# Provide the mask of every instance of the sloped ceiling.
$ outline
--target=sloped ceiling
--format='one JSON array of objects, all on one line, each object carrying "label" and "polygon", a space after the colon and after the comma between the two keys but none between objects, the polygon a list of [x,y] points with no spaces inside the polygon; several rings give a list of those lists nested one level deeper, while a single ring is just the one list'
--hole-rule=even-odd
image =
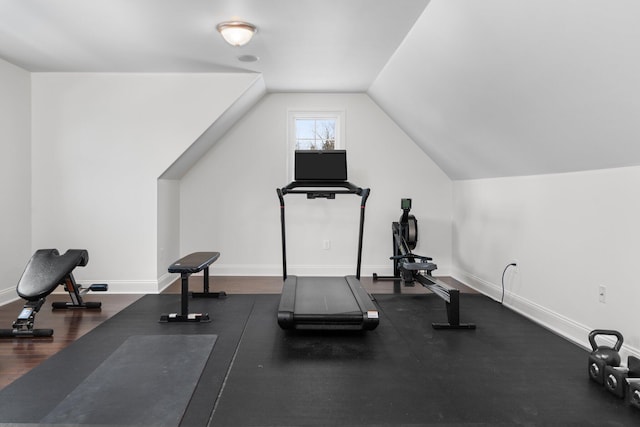
[{"label": "sloped ceiling", "polygon": [[[268,91],[328,91],[361,92],[367,89],[426,7],[429,0],[92,0],[0,0],[0,57],[24,69],[35,72],[240,72],[262,73]],[[250,43],[242,47],[233,47],[225,43],[215,29],[219,22],[238,19],[245,20],[257,26],[259,31]],[[244,56],[253,56],[259,59],[254,62],[244,62],[239,59]]]},{"label": "sloped ceiling", "polygon": [[452,179],[465,179],[564,172],[640,165],[640,2],[632,0],[614,0],[605,2],[594,0],[432,0],[398,49],[369,89],[370,95]]},{"label": "sloped ceiling", "polygon": [[[0,58],[34,72],[249,72],[262,74],[266,91],[331,92],[367,92],[452,179],[466,179],[564,172],[640,165],[640,2],[636,0],[393,0],[55,0],[0,0]],[[226,45],[215,31],[216,23],[237,17],[255,23],[260,31],[250,44],[239,49]],[[255,55],[261,59],[252,63],[238,61],[240,55]]]}]

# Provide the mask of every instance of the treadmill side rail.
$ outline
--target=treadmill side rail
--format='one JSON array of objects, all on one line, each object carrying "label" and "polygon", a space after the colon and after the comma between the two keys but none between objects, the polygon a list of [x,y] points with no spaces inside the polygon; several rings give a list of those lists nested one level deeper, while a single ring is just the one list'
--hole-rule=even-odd
[{"label": "treadmill side rail", "polygon": [[284,282],[279,306],[277,319],[279,326],[283,329],[293,329],[295,326],[294,314],[295,308],[296,288],[297,282],[297,276],[288,276]]},{"label": "treadmill side rail", "polygon": [[379,315],[378,310],[367,291],[364,288],[359,280],[354,276],[346,276],[345,278],[362,312],[362,330],[373,330],[379,325]]}]

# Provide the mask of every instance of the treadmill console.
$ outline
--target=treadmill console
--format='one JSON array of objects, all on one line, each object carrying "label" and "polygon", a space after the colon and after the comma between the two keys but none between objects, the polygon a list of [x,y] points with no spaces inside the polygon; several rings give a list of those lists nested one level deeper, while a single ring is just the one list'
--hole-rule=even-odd
[{"label": "treadmill console", "polygon": [[346,150],[295,150],[295,171],[294,175],[296,181],[347,181],[347,173]]}]

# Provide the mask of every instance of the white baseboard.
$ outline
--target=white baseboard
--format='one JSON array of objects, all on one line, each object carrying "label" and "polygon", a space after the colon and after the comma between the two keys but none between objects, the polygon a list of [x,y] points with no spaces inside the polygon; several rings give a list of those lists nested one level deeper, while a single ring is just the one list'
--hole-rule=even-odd
[{"label": "white baseboard", "polygon": [[12,287],[1,290],[0,291],[0,306],[4,305],[17,300],[21,298],[17,295],[16,289],[13,285]]},{"label": "white baseboard", "polygon": [[[531,320],[562,337],[589,351],[593,350],[588,341],[588,335],[593,328],[587,326],[509,291],[505,290],[503,305]],[[499,302],[502,294],[502,287],[484,280],[472,274],[456,268],[453,275],[455,279]],[[640,357],[640,350],[625,344],[620,352],[624,362],[629,355]],[[601,343],[612,346],[614,342],[613,338],[603,337]]]},{"label": "white baseboard", "polygon": [[[249,266],[245,265],[219,264],[210,266],[210,274],[216,276],[282,276],[282,265],[253,265]],[[314,265],[287,265],[287,273],[291,275],[308,276],[335,276],[356,275],[356,265],[326,265],[322,266]],[[363,265],[361,268],[361,276],[365,277],[371,276],[375,273],[382,275],[393,275],[393,268],[391,262],[387,264],[381,265]],[[450,268],[446,265],[445,268],[438,268],[437,273],[438,276],[450,276]],[[198,276],[203,273],[197,273]]]},{"label": "white baseboard", "polygon": [[119,280],[107,280],[105,281],[93,281],[86,284],[89,285],[92,283],[107,283],[109,286],[109,293],[130,294],[153,294],[159,292],[158,281],[156,280],[137,280],[133,281]]},{"label": "white baseboard", "polygon": [[158,279],[157,287],[157,291],[156,292],[160,293],[166,289],[169,286],[177,279],[181,276],[178,274],[170,273],[166,273]]},{"label": "white baseboard", "polygon": [[[114,294],[154,294],[159,293],[158,286],[158,281],[150,280],[93,280],[87,281],[83,280],[78,282],[81,286],[86,287],[90,286],[91,284],[102,283],[108,284],[108,291],[104,292],[97,292],[93,294],[98,294],[102,293],[107,294],[111,293]],[[65,294],[64,287],[60,286],[52,293],[57,294]]]},{"label": "white baseboard", "polygon": [[[209,271],[210,275],[217,276],[282,276],[282,264],[275,265],[271,264],[246,265],[226,264],[219,263],[221,264],[214,264],[210,266]],[[197,273],[198,275],[202,275],[202,273]]]},{"label": "white baseboard", "polygon": [[[212,276],[263,276],[267,277],[276,276],[282,276],[282,265],[243,265],[222,264],[211,266],[209,271]],[[310,276],[337,276],[354,275],[356,272],[356,267],[351,265],[330,265],[326,266],[308,265],[287,265],[287,272],[289,275]],[[382,274],[392,274],[392,268],[387,266],[363,266],[361,272],[363,276],[370,276],[375,272]],[[202,272],[194,274],[195,275],[202,275]]]}]

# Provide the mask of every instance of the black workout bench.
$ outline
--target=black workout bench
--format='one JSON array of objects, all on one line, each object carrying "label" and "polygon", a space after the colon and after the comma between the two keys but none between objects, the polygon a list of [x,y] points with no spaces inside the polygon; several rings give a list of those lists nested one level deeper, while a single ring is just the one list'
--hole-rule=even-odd
[{"label": "black workout bench", "polygon": [[204,278],[203,292],[192,292],[191,295],[195,298],[222,298],[226,297],[225,291],[215,292],[209,292],[209,266],[220,257],[220,252],[194,252],[174,262],[168,269],[168,273],[179,273],[181,276],[181,313],[162,314],[159,322],[206,322],[210,321],[209,313],[189,313],[188,305],[189,297],[189,275],[203,271]]}]

